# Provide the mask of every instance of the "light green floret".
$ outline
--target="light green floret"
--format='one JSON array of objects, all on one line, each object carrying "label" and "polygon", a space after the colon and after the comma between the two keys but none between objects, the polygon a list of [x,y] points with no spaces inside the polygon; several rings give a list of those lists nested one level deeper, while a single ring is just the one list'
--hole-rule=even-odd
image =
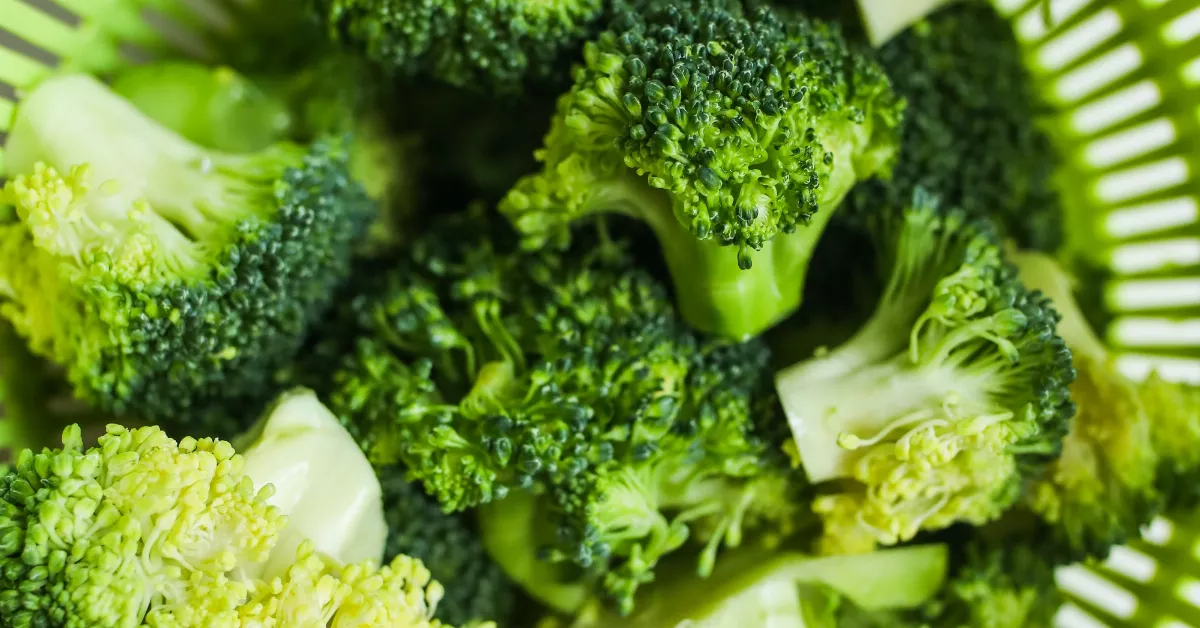
[{"label": "light green floret", "polygon": [[810,481],[832,487],[813,504],[826,523],[824,552],[865,551],[910,540],[920,531],[942,529],[959,522],[980,525],[995,519],[1016,502],[1027,474],[1059,453],[1063,434],[1073,410],[1067,389],[1074,376],[1070,353],[1055,332],[1058,316],[1047,299],[1022,287],[987,224],[973,222],[957,211],[939,209],[933,200],[919,193],[910,208],[875,217],[869,229],[879,278],[885,283],[873,313],[850,340],[779,372],[777,388],[794,435],[798,457]]},{"label": "light green floret", "polygon": [[575,70],[575,84],[560,100],[543,148],[536,154],[544,169],[521,180],[499,206],[534,247],[567,240],[571,222],[590,214],[610,212],[636,217],[655,231],[672,275],[680,309],[693,327],[740,339],[760,333],[799,307],[808,261],[834,209],[856,181],[889,171],[898,145],[898,127],[903,105],[878,67],[852,51],[834,27],[800,18],[785,23],[766,9],[746,18],[719,8],[654,8],[641,13],[624,11],[608,30],[584,48],[584,64]]},{"label": "light green floret", "polygon": [[91,76],[75,74],[47,79],[24,99],[7,142],[10,181],[0,194],[0,204],[13,209],[0,231],[0,293],[7,299],[0,310],[37,353],[65,366],[79,397],[106,412],[128,413],[156,422],[185,423],[223,403],[259,403],[274,370],[289,361],[349,270],[349,257],[375,212],[375,204],[348,174],[350,157],[342,139],[322,139],[308,146],[279,142],[252,153],[230,153],[202,148],[154,121]]},{"label": "light green floret", "polygon": [[386,529],[378,479],[354,441],[310,390],[296,390],[284,395],[249,435],[242,454],[228,442],[212,439],[172,439],[157,427],[128,428],[112,424],[94,447],[85,447],[78,425],[65,430],[62,448],[22,452],[13,470],[0,478],[0,626],[7,628],[136,628],[267,628],[273,626],[390,626],[398,628],[440,627],[432,618],[443,592],[420,561],[402,555],[380,567]]}]

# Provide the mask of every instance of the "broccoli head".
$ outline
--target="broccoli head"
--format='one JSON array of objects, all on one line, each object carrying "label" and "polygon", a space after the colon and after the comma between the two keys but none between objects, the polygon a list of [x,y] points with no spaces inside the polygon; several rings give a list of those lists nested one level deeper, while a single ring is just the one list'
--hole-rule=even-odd
[{"label": "broccoli head", "polygon": [[[1040,121],[1047,109],[1026,70],[1022,48],[1009,22],[988,2],[971,1],[952,3],[909,28],[877,50],[878,60],[907,104],[900,152],[891,179],[871,181],[849,195],[843,216],[869,216],[880,206],[906,202],[916,187],[924,187],[971,215],[993,217],[1006,238],[1014,239],[1024,247],[1047,251],[1056,250],[1063,240],[1063,210],[1053,175],[1061,159]],[[872,11],[884,15],[897,11],[898,2],[875,2]],[[864,22],[872,22],[871,14],[863,15]]]},{"label": "broccoli head", "polygon": [[650,579],[658,559],[698,540],[699,571],[711,569],[720,546],[739,544],[746,529],[760,530],[763,536],[786,532],[800,507],[790,498],[797,487],[773,431],[758,428],[755,399],[767,367],[767,352],[759,342],[739,344],[696,336],[676,317],[664,287],[630,265],[621,243],[601,236],[590,242],[582,232],[570,252],[518,252],[478,216],[451,216],[411,246],[408,256],[358,296],[346,298],[352,349],[333,378],[329,401],[377,464],[398,462],[448,511],[487,506],[481,513],[485,544],[506,571],[536,597],[559,609],[573,610],[595,591],[608,594],[627,610],[639,585]]},{"label": "broccoli head", "polygon": [[294,356],[311,325],[326,310],[334,290],[348,274],[351,252],[376,210],[363,188],[348,177],[349,157],[345,141],[332,136],[306,146],[280,142],[253,153],[230,153],[201,148],[154,122],[96,80],[86,75],[64,75],[43,82],[24,99],[6,144],[10,179],[0,202],[15,209],[0,228],[2,312],[37,353],[63,365],[79,397],[102,411],[183,424],[226,403],[258,402],[274,370]]},{"label": "broccoli head", "polygon": [[243,461],[225,441],[187,439],[177,442],[155,427],[128,429],[113,425],[94,448],[84,448],[78,426],[65,430],[62,450],[23,451],[12,472],[0,480],[0,625],[8,627],[177,625],[181,626],[226,625],[236,617],[239,603],[250,594],[249,587],[228,577],[234,566],[265,562],[285,520],[269,503],[271,488],[256,489],[242,471]]},{"label": "broccoli head", "polygon": [[[868,223],[863,258],[874,258],[874,275],[882,286],[872,312],[849,340],[784,369],[777,376],[777,389],[795,437],[796,452],[809,481],[829,487],[813,504],[826,523],[824,551],[851,552],[907,541],[923,530],[938,530],[960,522],[980,525],[996,519],[1019,499],[1027,476],[1057,456],[1074,408],[1067,393],[1074,376],[1071,354],[1055,330],[1059,317],[1047,298],[1022,286],[989,225],[951,208],[941,208],[933,197],[918,191],[904,210],[877,212]],[[850,274],[853,269],[839,268],[831,272]]]},{"label": "broccoli head", "polygon": [[388,526],[385,561],[403,554],[421,560],[436,580],[447,588],[437,607],[436,618],[453,625],[465,625],[472,621],[491,619],[505,625],[514,608],[515,589],[513,584],[483,546],[471,521],[463,514],[446,514],[436,501],[425,495],[420,486],[407,480],[400,465],[377,468],[382,487],[384,513]]},{"label": "broccoli head", "polygon": [[535,154],[543,169],[520,180],[499,205],[533,248],[567,241],[572,220],[606,211],[631,216],[647,224],[660,241],[683,317],[697,329],[739,339],[756,335],[798,308],[807,265],[816,242],[833,211],[855,182],[889,170],[899,142],[898,128],[903,106],[879,67],[852,49],[833,26],[799,17],[783,22],[766,8],[748,16],[721,7],[650,6],[643,11],[621,10],[612,25],[584,48],[584,64],[575,70],[574,86],[561,96],[543,147]]},{"label": "broccoli head", "polygon": [[1052,256],[1027,250],[1010,254],[1024,284],[1050,298],[1061,318],[1057,331],[1070,348],[1077,376],[1069,391],[1077,410],[1070,423],[1061,455],[1029,489],[1028,503],[1031,509],[1053,526],[1064,561],[1106,558],[1110,548],[1138,537],[1140,530],[1161,510],[1163,499],[1155,484],[1160,458],[1154,439],[1155,423],[1159,422],[1154,405],[1145,403],[1143,388],[1119,371],[1114,356],[1090,327],[1075,298],[1069,275]]},{"label": "broccoli head", "polygon": [[399,555],[380,568],[384,525],[379,483],[359,448],[310,391],[296,390],[283,395],[258,425],[244,436],[245,448],[216,439],[173,439],[157,427],[128,428],[110,424],[95,446],[85,448],[78,425],[65,429],[62,448],[22,452],[12,470],[0,478],[0,625],[9,628],[59,628],[161,626],[185,627],[387,625],[408,628],[435,628],[433,614],[445,591],[418,559]]},{"label": "broccoli head", "polygon": [[347,49],[359,53],[395,75],[429,77],[449,85],[491,93],[520,94],[527,85],[554,80],[565,75],[575,49],[604,14],[605,3],[600,0],[557,0],[549,3],[530,0],[502,0],[494,3],[480,0],[451,0],[434,2],[418,0],[308,0],[312,11],[325,28],[328,37]]}]

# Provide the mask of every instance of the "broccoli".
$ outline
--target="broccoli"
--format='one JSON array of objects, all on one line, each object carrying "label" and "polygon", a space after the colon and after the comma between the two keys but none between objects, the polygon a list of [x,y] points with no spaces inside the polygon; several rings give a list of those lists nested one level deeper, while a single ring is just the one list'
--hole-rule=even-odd
[{"label": "broccoli", "polygon": [[448,217],[410,247],[410,253],[359,295],[346,298],[352,348],[332,380],[329,402],[376,464],[401,463],[448,512],[479,507],[485,544],[505,570],[535,598],[568,612],[596,591],[629,611],[637,587],[651,578],[658,559],[698,540],[698,570],[709,572],[722,545],[737,545],[752,529],[762,538],[788,533],[802,506],[791,498],[803,488],[781,453],[778,426],[759,427],[756,399],[767,372],[767,351],[758,341],[742,344],[696,336],[676,317],[664,287],[629,264],[621,243],[600,235],[591,243],[583,233],[568,252],[518,252],[479,215],[465,214]]},{"label": "broccoli", "polygon": [[1090,327],[1075,298],[1069,276],[1052,256],[1032,251],[1020,251],[1009,256],[1018,269],[1021,282],[1051,299],[1061,319],[1056,330],[1070,348],[1077,376],[1070,389],[1072,399],[1077,408],[1064,441],[1061,457],[1050,464],[1043,477],[1031,485],[1027,499],[1030,508],[1051,524],[1060,542],[1059,551],[1067,552],[1062,562],[1106,558],[1110,548],[1138,537],[1141,528],[1161,510],[1163,499],[1155,485],[1160,459],[1153,436],[1159,408],[1146,404],[1140,387],[1120,372],[1110,351]]},{"label": "broccoli", "polygon": [[[890,180],[869,181],[850,194],[840,215],[859,218],[871,215],[880,206],[906,202],[916,187],[925,187],[973,216],[993,216],[1005,236],[1028,248],[1054,252],[1063,242],[1063,208],[1053,175],[1061,159],[1040,121],[1049,108],[1037,94],[1026,69],[1022,49],[1009,22],[988,2],[968,1],[951,4],[908,29],[878,50],[878,61],[907,103],[901,148]],[[878,8],[888,12],[894,3],[880,2]]]},{"label": "broccoli", "polygon": [[[47,79],[24,98],[6,145],[10,176],[0,201],[15,211],[0,227],[0,290],[6,298],[0,310],[37,353],[63,365],[78,396],[101,411],[179,424],[261,399],[274,371],[291,359],[349,271],[350,253],[376,211],[363,189],[348,178],[349,158],[344,140],[332,136],[305,146],[281,141],[254,153],[227,153],[198,147],[154,122],[92,77],[72,74]],[[221,427],[226,436],[245,426]]]},{"label": "broccoli", "polygon": [[1003,628],[1048,627],[1054,625],[1054,619],[1064,600],[1056,585],[1055,572],[1060,563],[1050,559],[1046,553],[1048,543],[1037,535],[1044,526],[1006,529],[1002,524],[992,524],[982,529],[954,530],[945,540],[951,547],[951,559],[945,583],[938,594],[915,611],[906,610],[898,615],[904,621],[890,626],[908,625],[936,627],[951,626],[967,628]]},{"label": "broccoli", "polygon": [[441,3],[413,0],[310,0],[306,3],[325,29],[328,38],[349,50],[359,53],[394,75],[432,78],[445,84],[491,94],[519,96],[527,85],[553,82],[565,76],[574,51],[605,13],[605,3],[600,0],[567,0],[551,3],[520,0],[485,2],[478,0],[449,0]]},{"label": "broccoli", "polygon": [[679,573],[647,587],[642,610],[628,617],[617,616],[602,607],[591,606],[567,624],[572,628],[656,628],[685,625],[696,628],[721,628],[738,625],[784,628],[845,628],[860,611],[871,615],[896,613],[928,603],[942,586],[947,566],[948,552],[944,545],[923,545],[850,556],[814,557],[789,551],[736,550],[709,578],[699,578],[684,565],[671,565]]},{"label": "broccoli", "polygon": [[514,609],[515,588],[500,567],[486,552],[471,521],[464,514],[445,514],[437,502],[425,495],[420,486],[409,482],[402,467],[393,465],[377,469],[383,492],[383,505],[388,531],[385,560],[400,555],[407,555],[422,561],[436,580],[448,588],[438,605],[436,615],[438,619],[453,625],[465,625],[472,621],[491,619],[505,626]]},{"label": "broccoli", "polygon": [[348,147],[349,173],[380,206],[362,249],[370,254],[397,244],[406,232],[417,205],[417,170],[416,139],[412,133],[394,133],[385,119],[385,91],[373,86],[371,73],[355,60],[333,54],[291,71],[286,75],[258,75],[252,80],[227,67],[175,60],[136,66],[117,73],[112,84],[113,90],[151,118],[192,142],[223,152],[256,152],[283,140],[310,144],[328,134],[349,134],[354,138]]},{"label": "broccoli", "polygon": [[61,449],[24,450],[11,472],[0,478],[0,625],[8,628],[110,626],[142,626],[381,625],[434,628],[432,615],[443,591],[419,560],[400,555],[380,568],[384,526],[379,484],[360,450],[309,390],[288,392],[243,440],[247,443],[240,451],[228,442],[206,438],[173,440],[157,427],[126,428],[113,423],[94,447],[84,447],[79,426],[66,428]]},{"label": "broccoli", "polygon": [[756,335],[798,308],[807,264],[814,246],[833,211],[855,182],[888,171],[897,149],[903,104],[878,66],[850,48],[833,26],[799,17],[784,23],[766,8],[745,17],[721,7],[686,8],[654,6],[641,13],[622,10],[609,28],[584,46],[584,64],[576,69],[574,86],[561,97],[543,148],[536,153],[543,170],[521,179],[499,205],[533,248],[566,242],[572,221],[601,211],[637,217],[655,231],[674,282],[677,302],[686,321],[700,330],[739,339]]},{"label": "broccoli", "polygon": [[1151,437],[1160,461],[1155,483],[1162,496],[1164,510],[1171,513],[1193,512],[1200,503],[1200,449],[1197,445],[1200,441],[1200,388],[1187,383],[1167,381],[1157,374],[1151,374],[1140,386],[1139,397],[1151,419]]},{"label": "broccoli", "polygon": [[[1069,349],[1055,331],[1059,316],[1046,297],[1023,287],[988,222],[977,221],[918,189],[904,210],[879,210],[864,227],[870,244],[861,251],[867,259],[874,253],[873,275],[881,285],[873,311],[851,338],[780,371],[776,379],[779,396],[795,437],[795,452],[808,478],[823,493],[812,505],[826,522],[823,552],[863,551],[912,539],[921,530],[938,530],[959,522],[980,525],[996,519],[1019,500],[1026,478],[1058,455],[1074,407],[1067,392],[1074,376]],[[853,268],[827,269],[846,277]]]}]

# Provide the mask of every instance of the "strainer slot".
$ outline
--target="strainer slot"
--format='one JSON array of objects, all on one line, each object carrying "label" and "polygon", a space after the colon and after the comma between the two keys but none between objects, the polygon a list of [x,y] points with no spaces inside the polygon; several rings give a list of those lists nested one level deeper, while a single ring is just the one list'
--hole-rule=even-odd
[{"label": "strainer slot", "polygon": [[1162,239],[1146,242],[1125,243],[1113,248],[1106,256],[1110,268],[1120,276],[1158,274],[1178,275],[1180,270],[1200,267],[1200,238],[1192,236]]},{"label": "strainer slot", "polygon": [[1091,192],[1100,204],[1109,205],[1129,202],[1134,199],[1143,198],[1187,184],[1192,173],[1188,161],[1181,157],[1173,157],[1150,163],[1138,165],[1099,176],[1091,186]]},{"label": "strainer slot", "polygon": [[1159,118],[1152,121],[1117,131],[1106,136],[1098,138],[1085,145],[1075,156],[1081,169],[1107,169],[1169,147],[1178,139],[1175,123],[1168,118]]},{"label": "strainer slot", "polygon": [[1107,213],[1100,222],[1101,226],[1100,235],[1107,239],[1117,238],[1121,239],[1142,237],[1157,235],[1200,222],[1200,205],[1194,197],[1188,195],[1156,201],[1120,207]]},{"label": "strainer slot", "polygon": [[1144,63],[1144,57],[1140,49],[1133,43],[1125,43],[1068,71],[1055,81],[1053,87],[1053,95],[1059,104],[1070,104],[1092,95],[1104,88],[1113,85],[1142,67]]}]

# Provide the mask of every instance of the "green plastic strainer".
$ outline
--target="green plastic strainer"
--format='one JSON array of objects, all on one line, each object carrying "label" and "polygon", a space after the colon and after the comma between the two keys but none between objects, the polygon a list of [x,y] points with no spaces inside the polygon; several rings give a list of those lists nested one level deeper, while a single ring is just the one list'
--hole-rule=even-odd
[{"label": "green plastic strainer", "polygon": [[[1102,292],[1105,308],[1112,317],[1107,334],[1125,373],[1140,379],[1155,370],[1166,379],[1200,384],[1200,164],[1200,0],[994,0],[999,10],[1011,19],[1026,49],[1027,63],[1047,99],[1059,111],[1050,131],[1066,160],[1059,174],[1067,216],[1069,253],[1112,270]],[[103,74],[129,64],[166,55],[211,58],[221,39],[234,31],[240,0],[197,0],[184,10],[174,2],[140,0],[133,10],[128,0],[0,0],[0,147],[23,89],[60,66]],[[1056,623],[1063,628],[1200,626],[1200,513],[1176,513],[1149,526],[1144,539],[1117,549],[1103,566],[1062,569],[1059,585],[1071,600]],[[0,414],[0,451],[39,445],[59,427],[23,425]],[[0,179],[3,175],[3,152],[0,148]]]}]

